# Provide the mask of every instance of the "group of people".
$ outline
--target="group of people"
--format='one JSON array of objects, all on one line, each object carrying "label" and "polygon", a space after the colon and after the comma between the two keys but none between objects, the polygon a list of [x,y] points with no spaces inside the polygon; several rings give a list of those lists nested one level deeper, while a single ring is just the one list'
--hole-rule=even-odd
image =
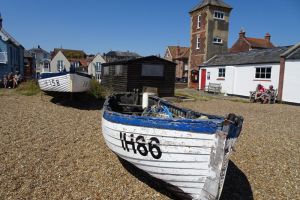
[{"label": "group of people", "polygon": [[21,82],[22,78],[20,73],[18,72],[14,73],[10,72],[12,73],[6,74],[4,75],[2,81],[1,80],[2,84],[1,85],[5,88],[16,88],[19,83]]},{"label": "group of people", "polygon": [[273,99],[274,101],[275,95],[276,97],[275,91],[273,87],[273,85],[270,85],[268,89],[266,89],[263,85],[259,84],[257,85],[259,86],[257,86],[254,98],[255,101],[260,101],[262,103],[270,103]]}]

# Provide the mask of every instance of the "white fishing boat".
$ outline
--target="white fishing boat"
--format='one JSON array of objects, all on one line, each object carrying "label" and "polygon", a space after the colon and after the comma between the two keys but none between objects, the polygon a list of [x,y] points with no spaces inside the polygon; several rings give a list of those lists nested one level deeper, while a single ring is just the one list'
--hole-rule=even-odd
[{"label": "white fishing boat", "polygon": [[79,72],[64,72],[54,73],[48,72],[50,73],[42,73],[40,79],[38,80],[39,86],[42,91],[49,92],[68,92],[72,93],[79,92],[84,92],[89,90],[90,88],[90,82],[92,77],[89,75],[85,73]]},{"label": "white fishing boat", "polygon": [[221,194],[228,164],[230,154],[236,141],[240,134],[243,122],[243,118],[230,113],[226,118],[222,117],[195,112],[187,109],[183,109],[173,105],[157,97],[152,97],[142,96],[132,93],[125,93],[123,94],[116,94],[108,97],[104,105],[102,120],[102,132],[107,145],[116,155],[132,164],[147,173],[151,176],[161,180],[166,183],[166,187],[179,196],[184,195],[192,199],[199,199],[204,200],[219,199]]}]

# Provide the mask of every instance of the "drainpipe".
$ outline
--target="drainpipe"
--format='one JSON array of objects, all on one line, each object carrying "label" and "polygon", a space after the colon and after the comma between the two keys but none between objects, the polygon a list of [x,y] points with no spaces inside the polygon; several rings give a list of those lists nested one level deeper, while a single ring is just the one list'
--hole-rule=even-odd
[{"label": "drainpipe", "polygon": [[283,89],[284,80],[285,64],[285,57],[282,56],[280,59],[280,68],[279,77],[278,92],[278,100],[281,101],[282,101]]}]

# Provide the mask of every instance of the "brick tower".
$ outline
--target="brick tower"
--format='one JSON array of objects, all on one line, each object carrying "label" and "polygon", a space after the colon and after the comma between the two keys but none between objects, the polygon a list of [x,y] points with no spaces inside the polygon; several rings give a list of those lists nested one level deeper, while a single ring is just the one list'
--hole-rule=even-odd
[{"label": "brick tower", "polygon": [[228,43],[229,21],[229,17],[232,7],[221,0],[204,0],[196,6],[189,12],[191,19],[191,27],[190,36],[191,46],[189,64],[190,67],[188,79],[189,87],[198,88],[199,82],[199,67],[202,63],[206,61],[215,55],[225,53],[228,51]]}]

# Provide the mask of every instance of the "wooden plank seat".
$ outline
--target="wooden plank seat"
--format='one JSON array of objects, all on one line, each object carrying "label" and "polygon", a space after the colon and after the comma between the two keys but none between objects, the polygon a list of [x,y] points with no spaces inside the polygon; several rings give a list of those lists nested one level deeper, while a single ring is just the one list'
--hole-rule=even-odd
[{"label": "wooden plank seat", "polygon": [[209,83],[209,85],[207,87],[207,92],[210,92],[216,94],[220,94],[221,92],[222,87],[220,83]]}]

